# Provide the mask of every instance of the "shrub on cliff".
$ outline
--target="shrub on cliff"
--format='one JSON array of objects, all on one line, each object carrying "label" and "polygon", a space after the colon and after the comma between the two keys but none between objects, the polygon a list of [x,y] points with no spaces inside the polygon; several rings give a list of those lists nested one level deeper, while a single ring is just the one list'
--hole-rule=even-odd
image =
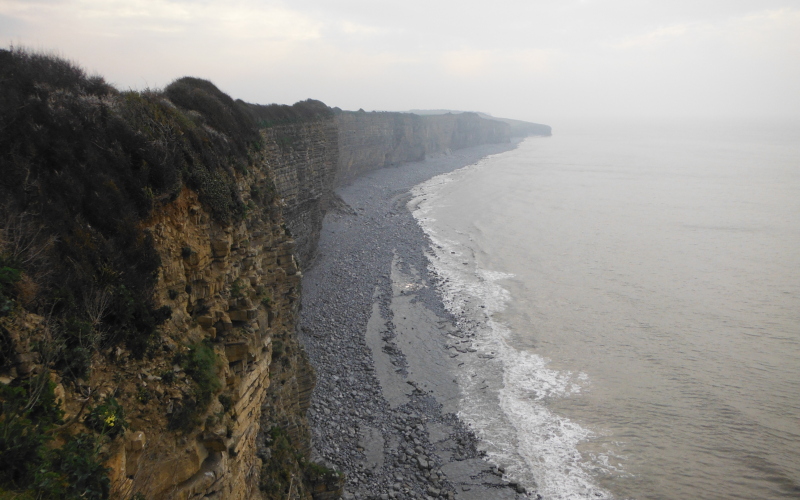
[{"label": "shrub on cliff", "polygon": [[13,263],[7,256],[0,254],[0,316],[8,314],[12,308],[13,302],[13,298],[16,294],[14,289],[16,284],[21,278],[21,271],[18,266]]},{"label": "shrub on cliff", "polygon": [[307,100],[298,102],[290,106],[275,104],[265,105],[249,104],[242,101],[236,101],[249,114],[259,127],[264,128],[281,125],[313,121],[323,119],[331,118],[333,115],[333,110],[319,100],[308,99]]},{"label": "shrub on cliff", "polygon": [[53,393],[53,385],[43,373],[38,379],[14,386],[0,384],[0,497],[35,498],[44,500],[67,499],[89,499],[98,500],[108,498],[110,486],[97,439],[91,434],[63,435],[63,445],[56,447],[52,446],[53,439],[62,423],[62,413]]},{"label": "shrub on cliff", "polygon": [[228,140],[234,145],[238,153],[246,155],[248,146],[259,138],[252,119],[248,114],[246,108],[221,91],[212,83],[203,79],[192,77],[184,77],[174,81],[165,88],[165,94],[173,103],[182,108],[197,112],[208,125],[227,135]]},{"label": "shrub on cliff", "polygon": [[263,461],[260,477],[259,487],[264,497],[268,499],[280,499],[298,497],[302,497],[315,491],[335,492],[339,495],[331,495],[331,498],[339,498],[345,479],[343,473],[330,469],[323,465],[308,461],[298,452],[288,433],[282,427],[274,426],[266,433],[265,437],[269,452],[262,457]]},{"label": "shrub on cliff", "polygon": [[206,341],[190,345],[185,353],[178,354],[173,361],[183,368],[192,381],[192,393],[180,403],[170,416],[169,425],[170,429],[186,431],[200,424],[199,418],[208,408],[215,393],[221,389],[221,383],[217,373],[219,361],[212,347]]}]

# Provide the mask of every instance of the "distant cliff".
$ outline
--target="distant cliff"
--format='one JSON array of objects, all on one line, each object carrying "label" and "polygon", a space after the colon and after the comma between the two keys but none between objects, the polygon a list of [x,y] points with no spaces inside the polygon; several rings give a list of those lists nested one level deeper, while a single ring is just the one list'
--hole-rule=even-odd
[{"label": "distant cliff", "polygon": [[18,51],[0,50],[0,349],[0,496],[18,494],[47,499],[62,498],[234,499],[279,498],[333,498],[342,485],[338,474],[310,462],[310,436],[305,414],[316,378],[296,335],[302,265],[311,262],[326,208],[333,202],[335,186],[377,168],[422,159],[425,155],[484,143],[508,141],[512,126],[470,114],[424,117],[399,113],[342,112],[313,99],[290,106],[261,106],[235,101],[204,79],[181,78],[161,91],[122,92],[61,59]]},{"label": "distant cliff", "polygon": [[345,183],[371,170],[405,162],[423,160],[426,155],[481,144],[506,142],[510,141],[510,127],[505,124],[483,119],[472,113],[455,115],[421,116],[409,113],[381,112],[338,112],[335,117],[339,136],[340,159],[336,179],[337,183]]},{"label": "distant cliff", "polygon": [[482,118],[489,120],[497,121],[510,125],[510,137],[544,136],[548,136],[552,135],[552,130],[550,126],[542,124],[512,119],[495,117],[486,113],[472,113],[450,110],[435,109],[437,110],[412,110],[411,113],[423,116],[438,116],[452,114],[456,115],[463,114],[475,114]]}]

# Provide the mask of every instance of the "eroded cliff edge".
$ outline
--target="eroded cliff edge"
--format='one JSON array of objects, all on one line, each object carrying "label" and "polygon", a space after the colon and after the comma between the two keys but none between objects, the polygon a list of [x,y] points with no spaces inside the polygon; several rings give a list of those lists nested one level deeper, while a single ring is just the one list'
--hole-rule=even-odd
[{"label": "eroded cliff edge", "polygon": [[0,188],[3,198],[0,226],[0,385],[2,440],[0,444],[0,491],[46,498],[305,498],[335,497],[340,486],[336,473],[309,462],[310,437],[305,416],[315,375],[296,338],[302,263],[311,263],[325,212],[333,201],[333,188],[370,170],[476,144],[508,141],[509,126],[470,114],[429,117],[398,113],[340,112],[313,100],[289,106],[260,106],[234,101],[207,81],[184,77],[160,92],[121,92],[65,61],[47,56],[0,50],[0,73],[4,82],[0,104]]}]

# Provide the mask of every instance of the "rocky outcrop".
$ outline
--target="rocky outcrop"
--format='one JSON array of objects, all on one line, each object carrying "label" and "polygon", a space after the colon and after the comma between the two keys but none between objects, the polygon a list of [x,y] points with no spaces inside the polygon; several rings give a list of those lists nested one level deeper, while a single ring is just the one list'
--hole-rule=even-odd
[{"label": "rocky outcrop", "polygon": [[[313,372],[296,339],[301,274],[294,256],[295,242],[287,235],[277,200],[272,205],[249,204],[256,207],[243,222],[224,225],[213,219],[191,189],[183,189],[176,199],[155,212],[144,224],[144,232],[151,235],[161,261],[155,293],[156,305],[169,307],[173,314],[160,330],[160,339],[145,359],[135,359],[123,347],[96,359],[89,378],[70,384],[53,371],[50,376],[68,422],[85,415],[85,408],[113,394],[127,413],[128,431],[105,444],[112,498],[127,499],[138,493],[149,499],[261,499],[260,476],[262,461],[258,453],[264,427],[280,426],[290,432],[302,456],[309,457],[310,443],[305,415],[315,381]],[[47,364],[38,346],[48,341],[53,326],[43,317],[20,310],[0,319],[0,326],[8,335],[13,356],[10,373],[0,381],[7,384],[43,372]],[[219,382],[208,407],[194,413],[186,409],[198,392],[186,367],[175,360],[201,345],[208,345],[217,359],[213,369]],[[245,201],[251,201],[253,191],[272,189],[269,168],[259,168],[238,179]]]},{"label": "rocky outcrop", "polygon": [[[243,223],[224,225],[213,220],[199,202],[195,193],[187,189],[146,222],[146,230],[151,233],[162,263],[156,290],[157,302],[170,306],[173,315],[163,329],[164,345],[193,345],[209,338],[217,356],[223,397],[216,398],[202,416],[201,425],[187,433],[165,432],[171,415],[186,397],[176,390],[170,390],[160,376],[139,381],[136,372],[145,369],[128,363],[133,383],[125,392],[140,392],[143,382],[152,394],[150,405],[165,409],[163,416],[148,411],[131,419],[132,428],[148,430],[131,433],[119,444],[111,462],[114,492],[122,499],[135,492],[150,498],[216,498],[235,499],[258,498],[261,461],[257,456],[257,440],[261,426],[262,407],[270,399],[269,411],[275,420],[302,421],[304,413],[302,394],[313,388],[313,374],[299,349],[287,354],[287,338],[294,336],[301,275],[293,256],[294,243],[286,233],[279,210],[255,209]],[[257,168],[238,180],[246,202],[252,198],[253,191],[268,190],[272,182],[268,168]],[[281,354],[296,371],[288,398],[285,380],[275,387],[270,368],[275,360],[275,343],[282,343]]]}]

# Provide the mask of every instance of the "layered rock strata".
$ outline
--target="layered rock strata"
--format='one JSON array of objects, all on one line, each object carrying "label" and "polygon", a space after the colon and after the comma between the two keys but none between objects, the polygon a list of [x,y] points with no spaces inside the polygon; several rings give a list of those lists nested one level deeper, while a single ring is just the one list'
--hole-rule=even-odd
[{"label": "layered rock strata", "polygon": [[341,112],[336,114],[336,122],[338,131],[339,163],[336,175],[337,185],[346,184],[357,177],[375,169],[423,159],[428,155],[477,145],[510,142],[510,127],[504,123],[482,118],[473,113],[421,116],[409,113],[377,112],[360,112]]},{"label": "layered rock strata", "polygon": [[[220,365],[218,372],[228,405],[214,399],[201,426],[188,434],[162,431],[168,424],[152,425],[165,416],[143,413],[130,421],[134,428],[147,430],[132,433],[119,443],[111,461],[113,488],[118,498],[127,498],[133,491],[149,498],[217,498],[234,499],[259,498],[259,472],[262,464],[255,451],[265,402],[272,420],[293,424],[302,443],[308,440],[303,421],[309,393],[314,384],[313,374],[304,355],[292,340],[297,316],[301,273],[293,256],[294,242],[286,234],[279,211],[264,210],[251,214],[246,221],[226,226],[214,221],[203,208],[194,192],[185,189],[178,198],[146,222],[162,261],[156,293],[158,303],[169,305],[173,313],[163,332],[166,351],[174,344],[190,344],[211,338]],[[168,413],[181,403],[182,394],[165,388],[158,376],[148,377],[156,404],[166,407]],[[242,193],[249,194],[253,186],[270,186],[269,170],[260,168],[241,180]],[[290,378],[280,369],[279,384],[274,382],[275,343],[280,341],[283,364],[292,369]],[[130,362],[125,368],[136,381],[136,362]]]},{"label": "layered rock strata", "polygon": [[331,194],[339,158],[339,150],[337,144],[338,132],[336,124],[331,117],[314,121],[269,127],[261,131],[265,146],[263,156],[265,163],[273,172],[276,191],[282,200],[282,209],[286,223],[297,243],[297,255],[302,263],[310,262],[317,243],[327,200]]}]

